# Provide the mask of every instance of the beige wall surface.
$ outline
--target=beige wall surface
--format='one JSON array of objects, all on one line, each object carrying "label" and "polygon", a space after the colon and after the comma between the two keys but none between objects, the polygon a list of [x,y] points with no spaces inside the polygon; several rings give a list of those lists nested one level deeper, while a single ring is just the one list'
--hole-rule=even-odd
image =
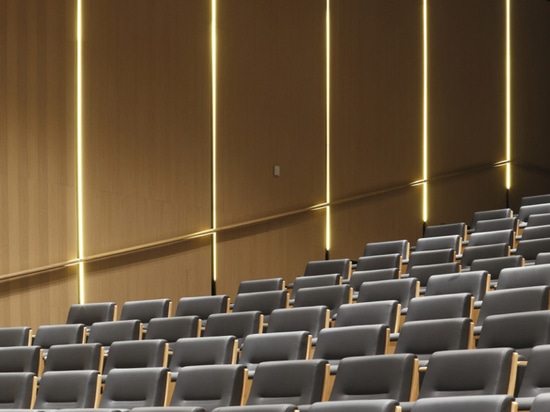
[{"label": "beige wall surface", "polygon": [[[413,243],[422,233],[423,186],[410,184],[423,177],[423,5],[427,3],[428,63],[428,224],[470,221],[473,211],[506,206],[505,167],[492,167],[506,158],[506,2],[495,0],[392,0],[275,0],[139,0],[0,0],[0,266],[2,325],[60,323],[83,291],[85,301],[128,300],[210,294],[215,276],[216,292],[234,295],[241,280],[282,275],[289,283],[304,270],[307,261],[325,258],[326,221],[330,221],[330,258],[358,258],[366,242],[406,238]],[[512,187],[509,204],[516,209],[521,196],[550,192],[548,161],[550,123],[546,108],[550,89],[549,2],[511,2]],[[77,179],[77,45],[82,47],[82,186]],[[83,254],[79,256],[78,188],[83,192]],[[82,4],[82,40],[77,43],[77,5]],[[327,169],[330,176],[330,220],[323,205],[327,198]],[[327,4],[331,41],[327,48]],[[75,260],[83,262],[82,283]],[[280,165],[280,177],[273,176],[273,165]],[[217,36],[212,48],[212,27]],[[203,230],[207,236],[192,237]]]}]

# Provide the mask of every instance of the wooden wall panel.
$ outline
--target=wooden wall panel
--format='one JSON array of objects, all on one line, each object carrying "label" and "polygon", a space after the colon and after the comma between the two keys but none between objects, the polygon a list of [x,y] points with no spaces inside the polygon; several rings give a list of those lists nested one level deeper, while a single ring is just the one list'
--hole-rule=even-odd
[{"label": "wooden wall panel", "polygon": [[355,201],[336,205],[331,208],[332,238],[332,245],[330,253],[331,258],[347,258],[356,259],[362,255],[365,243],[390,240],[407,239],[413,244],[422,233],[422,186],[416,186],[397,191]]},{"label": "wooden wall panel", "polygon": [[521,196],[550,193],[550,170],[548,156],[550,149],[550,117],[548,113],[548,97],[550,93],[550,32],[550,3],[543,1],[511,2],[512,46],[512,149],[514,162],[511,195],[512,206],[518,209]]},{"label": "wooden wall panel", "polygon": [[470,225],[474,211],[496,209],[506,207],[506,189],[504,184],[505,178],[505,167],[497,167],[483,170],[442,180],[435,181],[429,184],[428,191],[429,195],[428,214],[428,225],[434,225],[446,223],[465,222]]},{"label": "wooden wall panel", "polygon": [[322,260],[325,256],[325,210],[319,210],[268,222],[233,230],[224,231],[218,235],[216,292],[227,294],[234,298],[240,281],[244,280],[277,277],[283,277],[287,283],[293,282],[296,276],[303,274],[307,262],[311,260]]},{"label": "wooden wall panel", "polygon": [[185,242],[123,256],[92,262],[85,265],[86,280],[85,285],[85,298],[87,302],[108,301],[118,302],[120,308],[125,301],[132,300],[162,298],[172,298],[174,311],[179,298],[184,296],[209,295],[211,291],[211,280],[212,274],[211,257],[212,253],[211,236],[206,236]]},{"label": "wooden wall panel", "polygon": [[0,327],[19,326],[31,326],[35,332],[39,325],[66,323],[69,306],[78,301],[78,267],[76,265],[53,271],[39,274],[35,276],[7,281],[0,284],[0,310],[1,316]]},{"label": "wooden wall panel", "polygon": [[84,37],[83,62],[85,67],[83,84],[84,96],[84,176],[85,252],[87,256],[188,234],[211,227],[211,127],[210,2],[199,0],[188,1],[172,0],[163,1],[96,0],[83,3]]},{"label": "wooden wall panel", "polygon": [[364,0],[339,0],[331,2],[331,51],[330,82],[331,196],[333,200],[412,182],[422,177],[422,101],[423,97],[422,0],[406,1]]},{"label": "wooden wall panel", "polygon": [[76,257],[76,231],[75,98],[75,1],[44,2],[24,0],[19,1],[1,0],[0,5],[0,231],[0,275],[67,261]]},{"label": "wooden wall panel", "polygon": [[[316,0],[297,1],[293,0],[234,0],[218,2],[217,129],[217,222],[220,227],[311,206],[325,201],[325,2]],[[281,177],[273,177],[273,165],[280,165]]]},{"label": "wooden wall panel", "polygon": [[505,2],[498,0],[488,0],[480,2],[475,0],[451,0],[447,1],[428,1],[428,84],[429,96],[428,105],[429,173],[431,177],[475,166],[488,165],[505,159]]}]

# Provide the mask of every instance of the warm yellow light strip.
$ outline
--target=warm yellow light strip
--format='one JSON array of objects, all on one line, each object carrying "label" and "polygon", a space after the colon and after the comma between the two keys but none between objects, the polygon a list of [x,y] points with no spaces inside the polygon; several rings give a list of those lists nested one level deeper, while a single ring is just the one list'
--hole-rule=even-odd
[{"label": "warm yellow light strip", "polygon": [[212,157],[211,161],[212,165],[212,227],[213,231],[212,236],[212,278],[215,283],[217,277],[217,233],[216,235],[217,221],[216,211],[217,205],[217,188],[216,184],[217,172],[217,123],[217,40],[217,32],[216,28],[217,22],[217,0],[211,0],[211,50],[212,77],[211,81],[212,85]]},{"label": "warm yellow light strip", "polygon": [[83,135],[82,112],[83,99],[82,92],[82,0],[78,0],[77,3],[77,91],[77,220],[78,244],[79,274],[78,291],[80,304],[85,302],[84,265],[82,260],[84,256],[83,201],[83,176],[82,143]]},{"label": "warm yellow light strip", "polygon": [[326,223],[325,246],[327,255],[331,247],[331,214],[330,203],[331,199],[330,182],[330,40],[331,36],[330,31],[330,0],[326,0],[326,202],[328,206],[326,208]]},{"label": "warm yellow light strip", "polygon": [[427,0],[423,0],[423,181],[424,179],[423,188],[423,207],[422,218],[425,223],[428,219],[428,23]]},{"label": "warm yellow light strip", "polygon": [[510,165],[511,157],[511,116],[511,19],[510,0],[506,0],[506,162],[507,160],[506,169],[506,189],[511,189],[511,163]]}]

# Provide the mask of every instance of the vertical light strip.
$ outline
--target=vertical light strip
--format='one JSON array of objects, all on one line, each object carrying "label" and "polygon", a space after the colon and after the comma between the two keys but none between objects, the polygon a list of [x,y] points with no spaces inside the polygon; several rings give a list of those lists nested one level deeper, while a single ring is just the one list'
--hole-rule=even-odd
[{"label": "vertical light strip", "polygon": [[427,4],[428,0],[423,0],[423,181],[424,179],[423,188],[423,214],[422,218],[425,223],[428,219],[428,17]]},{"label": "vertical light strip", "polygon": [[331,200],[330,183],[330,41],[331,37],[330,32],[330,0],[326,0],[326,78],[326,161],[326,205],[327,203],[326,212],[326,224],[325,245],[327,257],[331,246],[331,211],[330,204]]},{"label": "vertical light strip", "polygon": [[82,260],[84,256],[83,203],[83,182],[82,147],[83,132],[82,115],[82,106],[83,102],[82,95],[82,0],[78,0],[77,3],[77,90],[77,180],[77,224],[79,271],[79,280],[78,284],[79,302],[84,304],[85,300],[84,269],[84,264]]},{"label": "vertical light strip", "polygon": [[217,93],[217,32],[216,28],[217,22],[217,0],[212,0],[211,3],[211,51],[212,77],[211,81],[212,93],[212,160],[212,211],[212,227],[213,231],[212,236],[212,278],[214,282],[217,280],[217,235],[216,231],[217,225],[217,218],[216,214],[217,202],[217,186],[216,188],[217,172],[216,164],[217,158],[217,101],[216,97]]},{"label": "vertical light strip", "polygon": [[506,0],[506,87],[506,160],[506,189],[510,190],[511,186],[511,113],[511,19],[510,0]]}]

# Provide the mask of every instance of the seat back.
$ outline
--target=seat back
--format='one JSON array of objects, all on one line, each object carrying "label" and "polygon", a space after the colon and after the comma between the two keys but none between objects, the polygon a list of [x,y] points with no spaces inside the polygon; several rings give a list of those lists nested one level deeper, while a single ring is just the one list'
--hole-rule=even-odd
[{"label": "seat back", "polygon": [[303,288],[323,286],[327,286],[338,285],[342,283],[342,276],[339,274],[333,273],[335,274],[316,275],[304,276],[300,276],[296,277],[294,281],[292,286],[290,299],[293,304],[297,291]]},{"label": "seat back", "polygon": [[280,277],[274,278],[258,279],[248,280],[244,280],[239,283],[237,294],[246,293],[275,290],[283,290],[285,287],[285,283],[284,279]]},{"label": "seat back", "polygon": [[215,336],[211,337],[191,338],[182,338],[177,341],[174,346],[173,353],[170,359],[169,368],[172,373],[177,373],[178,369],[185,366],[202,365],[227,364],[235,363],[237,352],[237,342],[235,336]]},{"label": "seat back", "polygon": [[326,328],[320,331],[314,354],[314,359],[325,359],[329,361],[331,374],[335,374],[342,359],[347,357],[354,356],[381,355],[386,353],[389,342],[389,328],[385,325],[365,325],[334,328]]},{"label": "seat back", "polygon": [[171,305],[171,300],[167,298],[163,298],[161,299],[155,299],[131,301],[127,301],[123,303],[120,316],[120,320],[130,320],[137,319],[146,327],[149,321],[153,318],[169,317]]},{"label": "seat back", "polygon": [[112,369],[107,376],[99,405],[99,408],[122,409],[132,409],[136,407],[149,406],[164,406],[166,402],[166,395],[168,376],[168,368],[159,368],[149,367],[147,368],[119,369]]},{"label": "seat back", "polygon": [[437,295],[413,298],[409,303],[408,311],[406,316],[405,323],[412,321],[452,318],[471,318],[473,309],[473,296],[469,293],[455,293],[457,294]]},{"label": "seat back", "polygon": [[550,394],[543,393],[538,395],[534,398],[534,399],[532,403],[530,411],[533,412],[543,412],[547,411],[550,407]]},{"label": "seat back", "polygon": [[435,275],[439,275],[451,273],[455,273],[460,272],[461,266],[458,262],[450,262],[446,263],[433,264],[421,265],[417,265],[410,268],[409,272],[409,276],[418,279],[421,288],[425,288],[430,278]]},{"label": "seat back", "polygon": [[84,344],[76,344],[54,345],[50,347],[44,366],[44,372],[55,371],[86,370],[93,370],[102,371],[103,359],[103,349],[100,343],[86,343]]},{"label": "seat back", "polygon": [[38,375],[42,362],[42,349],[38,346],[16,346],[12,347],[4,347],[0,348],[0,373],[7,372],[29,372]]},{"label": "seat back", "polygon": [[114,341],[137,340],[141,338],[142,330],[142,323],[138,320],[118,320],[120,321],[102,322],[95,322],[90,328],[88,339],[88,343],[99,343],[105,346],[110,346]]},{"label": "seat back", "polygon": [[294,308],[303,307],[325,305],[330,311],[331,318],[335,316],[339,308],[343,304],[347,304],[352,302],[352,290],[349,284],[345,284],[341,285],[325,286],[307,288],[303,288],[297,291],[294,303]]},{"label": "seat back", "polygon": [[66,324],[82,323],[87,327],[90,327],[94,322],[113,321],[115,318],[117,306],[115,302],[99,302],[97,303],[75,304],[71,305],[69,309]]},{"label": "seat back", "polygon": [[511,208],[504,208],[500,209],[494,209],[490,210],[478,211],[474,212],[471,225],[468,231],[473,232],[477,230],[477,222],[482,221],[503,218],[507,218],[512,217],[513,213]]},{"label": "seat back", "polygon": [[104,367],[103,374],[109,374],[113,369],[128,368],[167,367],[168,348],[167,343],[164,339],[156,339],[153,340],[116,341],[112,343]]},{"label": "seat back", "polygon": [[517,216],[513,217],[505,217],[501,218],[478,221],[477,223],[476,232],[487,232],[503,230],[512,230],[517,233],[519,222]]},{"label": "seat back", "polygon": [[225,406],[236,406],[241,405],[243,394],[244,383],[246,378],[246,366],[235,364],[233,365],[213,365],[189,366],[182,368],[178,374],[170,404],[171,407],[182,407],[199,406],[203,408],[207,411],[211,411],[215,408]]},{"label": "seat back", "polygon": [[497,286],[497,290],[515,288],[528,287],[526,286],[550,285],[550,264],[543,264],[537,265],[523,267],[507,268],[502,269]]},{"label": "seat back", "polygon": [[480,328],[488,316],[509,313],[534,311],[539,310],[545,310],[549,308],[549,293],[550,287],[546,286],[533,286],[529,287],[497,290],[496,290],[485,295],[476,324],[475,334],[480,332]]},{"label": "seat back", "polygon": [[355,270],[360,271],[375,270],[380,269],[395,268],[400,270],[402,262],[402,257],[401,253],[392,253],[390,254],[382,255],[362,256],[358,258]]},{"label": "seat back", "polygon": [[445,224],[435,225],[430,225],[426,226],[424,230],[423,237],[436,237],[454,235],[458,235],[461,239],[465,239],[466,237],[467,226],[465,222],[458,222],[456,223]]},{"label": "seat back", "polygon": [[456,252],[454,249],[449,248],[447,249],[425,250],[420,251],[416,250],[411,253],[407,265],[407,273],[411,273],[410,272],[412,268],[418,265],[428,265],[444,263],[455,262]]},{"label": "seat back", "polygon": [[164,318],[154,318],[149,321],[147,332],[145,336],[145,340],[156,339],[165,339],[172,350],[176,341],[181,338],[199,337],[201,324],[199,316],[189,316],[180,316]]},{"label": "seat back", "polygon": [[469,293],[473,296],[475,301],[482,301],[489,288],[490,282],[490,278],[489,273],[485,270],[480,270],[461,273],[454,273],[430,277],[427,284],[425,296],[429,296],[449,294],[460,293]]},{"label": "seat back", "polygon": [[534,262],[536,259],[538,254],[545,252],[550,252],[550,238],[542,238],[538,239],[532,239],[520,240],[517,246],[516,250],[516,254],[524,257],[525,261]]},{"label": "seat back", "polygon": [[285,403],[298,405],[308,405],[322,400],[324,384],[328,371],[328,361],[321,359],[312,360],[278,361],[263,362],[258,365],[252,383],[246,405],[280,404]]},{"label": "seat back", "polygon": [[401,402],[409,401],[416,397],[418,388],[418,363],[415,354],[399,354],[353,357],[341,359],[330,396],[328,401],[342,401],[376,399],[391,399]]},{"label": "seat back", "polygon": [[550,252],[540,252],[542,253],[538,253],[536,258],[535,260],[535,264],[539,265],[540,264],[546,264],[550,263]]},{"label": "seat back", "polygon": [[329,310],[325,305],[318,306],[300,307],[284,309],[277,309],[273,311],[267,329],[267,333],[293,331],[307,331],[312,334],[313,343],[316,342],[320,330],[328,326],[329,322]]},{"label": "seat back", "polygon": [[400,240],[396,240],[376,242],[370,242],[365,245],[363,253],[363,256],[385,255],[390,254],[397,253],[401,255],[402,259],[409,259],[410,243],[407,239],[400,239]]},{"label": "seat back", "polygon": [[498,244],[484,245],[474,246],[470,246],[465,249],[461,258],[461,266],[465,269],[471,266],[474,260],[508,256],[510,253],[510,246],[505,243],[496,243]]},{"label": "seat back", "polygon": [[0,409],[29,409],[33,405],[37,384],[36,374],[28,372],[17,372],[3,373],[0,373],[0,388],[3,388],[0,392]]},{"label": "seat back", "polygon": [[449,350],[469,349],[473,343],[473,325],[470,318],[448,318],[446,319],[441,319],[407,322],[404,323],[401,329],[395,350],[395,353],[412,353],[416,355],[421,362],[420,366],[424,366],[434,352]]},{"label": "seat back", "polygon": [[531,214],[529,217],[529,227],[539,226],[544,225],[550,225],[550,213],[543,213],[539,214]]},{"label": "seat back", "polygon": [[515,372],[517,365],[517,355],[512,348],[492,348],[490,349],[462,350],[451,350],[436,352],[431,356],[429,366],[426,371],[419,393],[419,398],[429,398],[455,396],[488,395],[504,394],[513,395],[515,382]]},{"label": "seat back", "polygon": [[449,249],[453,249],[456,253],[460,253],[461,243],[462,239],[460,235],[444,235],[446,236],[423,237],[418,239],[416,244],[415,251],[425,251],[432,250]]},{"label": "seat back", "polygon": [[0,328],[0,347],[19,346],[29,346],[31,342],[31,328],[26,326],[20,327],[4,327]]},{"label": "seat back", "polygon": [[509,395],[481,395],[477,396],[473,396],[438,398],[426,398],[420,399],[412,406],[412,412],[441,412],[439,411],[454,412],[472,411],[481,412],[513,412],[518,409],[514,402],[514,398]]},{"label": "seat back", "polygon": [[294,360],[309,359],[311,344],[311,334],[306,331],[292,331],[290,332],[282,332],[248,335],[244,340],[238,363],[245,365],[248,369],[249,377],[252,378],[257,365],[262,362],[269,361]]},{"label": "seat back", "polygon": [[530,358],[530,353],[535,346],[540,345],[550,344],[550,311],[544,310],[532,311],[488,316],[484,321],[477,345],[478,348],[504,347],[510,347],[515,349],[522,359]]},{"label": "seat back", "polygon": [[181,316],[196,315],[201,319],[203,328],[205,326],[208,318],[211,314],[218,313],[227,313],[229,309],[229,295],[214,295],[212,296],[207,296],[185,297],[180,298],[177,305],[175,316]]},{"label": "seat back", "polygon": [[535,397],[540,394],[545,393],[550,393],[550,377],[548,373],[548,366],[550,363],[550,344],[543,344],[533,347],[528,356],[528,360],[518,393],[518,397]]},{"label": "seat back", "polygon": [[364,302],[351,304],[347,304],[340,306],[337,317],[335,321],[334,327],[338,327],[362,325],[374,325],[379,324],[388,326],[391,332],[396,331],[397,322],[400,315],[400,310],[401,306],[397,300],[382,301]]},{"label": "seat back", "polygon": [[540,203],[536,204],[527,204],[520,206],[518,213],[519,222],[520,228],[527,226],[529,219],[530,215],[537,214],[550,213],[550,203]]},{"label": "seat back", "polygon": [[204,337],[217,336],[235,336],[240,344],[247,335],[262,332],[263,320],[263,316],[260,311],[248,311],[246,312],[218,313],[210,315],[204,331]]},{"label": "seat back", "polygon": [[495,244],[506,243],[509,247],[513,247],[514,242],[515,234],[514,230],[510,229],[506,229],[504,230],[499,230],[487,232],[476,232],[471,234],[469,240],[468,247]]},{"label": "seat back", "polygon": [[289,301],[289,295],[287,290],[274,290],[270,291],[265,291],[237,294],[233,308],[233,312],[260,311],[264,317],[264,322],[268,322],[269,317],[272,311],[276,309],[288,307]]},{"label": "seat back", "polygon": [[419,282],[415,277],[395,280],[370,282],[363,283],[360,288],[358,293],[357,302],[369,302],[387,300],[396,300],[400,303],[402,308],[408,308],[409,303],[412,298],[418,296],[419,292]]},{"label": "seat back", "polygon": [[319,275],[332,274],[336,273],[342,276],[343,279],[348,279],[351,273],[351,260],[347,258],[342,259],[321,260],[317,261],[309,261],[306,265],[304,272],[304,276]]},{"label": "seat back", "polygon": [[396,268],[384,268],[386,269],[362,270],[357,270],[352,273],[349,283],[354,291],[358,291],[360,287],[363,282],[373,281],[386,280],[398,279],[400,270]]},{"label": "seat back", "polygon": [[314,403],[309,409],[310,412],[336,412],[334,411],[343,412],[396,412],[400,409],[397,401],[390,399],[382,399],[378,400],[363,400],[343,401],[321,402]]},{"label": "seat back", "polygon": [[100,376],[98,370],[75,370],[71,371],[49,371],[44,373],[41,379],[34,406],[35,409],[56,409],[79,408],[93,408],[97,406],[98,399],[100,388]]},{"label": "seat back", "polygon": [[490,274],[491,278],[491,283],[496,286],[501,270],[506,267],[518,267],[524,265],[524,260],[522,256],[518,255],[514,255],[512,256],[508,256],[492,258],[475,259],[471,262],[470,271],[474,271],[485,270]]},{"label": "seat back", "polygon": [[60,324],[58,325],[43,325],[39,326],[36,332],[33,344],[47,350],[50,346],[58,344],[69,344],[84,343],[85,329],[84,324]]}]

